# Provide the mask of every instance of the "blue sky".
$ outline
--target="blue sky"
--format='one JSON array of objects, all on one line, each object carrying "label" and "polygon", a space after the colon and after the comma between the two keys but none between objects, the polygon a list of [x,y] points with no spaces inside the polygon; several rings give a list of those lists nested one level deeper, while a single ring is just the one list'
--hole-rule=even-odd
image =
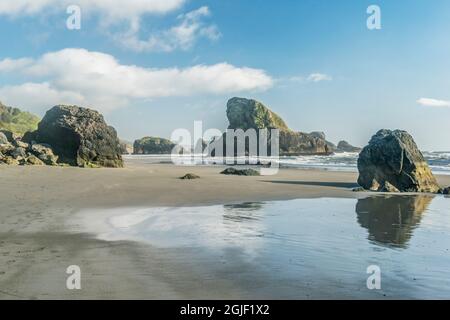
[{"label": "blue sky", "polygon": [[[283,117],[293,129],[301,131],[325,131],[330,141],[346,140],[357,145],[364,145],[379,128],[398,128],[408,130],[424,150],[450,150],[450,40],[450,2],[446,0],[348,1],[317,0],[301,1],[234,0],[220,1],[182,0],[129,0],[125,6],[118,0],[104,1],[70,0],[2,0],[0,6],[0,39],[3,44],[0,54],[0,101],[41,115],[54,104],[64,103],[90,106],[103,112],[108,122],[116,128],[122,138],[131,140],[147,135],[168,137],[175,128],[193,129],[193,120],[203,120],[205,128],[226,129],[225,101],[234,96],[252,97],[262,101]],[[66,26],[68,4],[78,4],[81,9],[81,30],[68,30]],[[368,30],[366,9],[373,3],[381,8],[381,30]]]}]

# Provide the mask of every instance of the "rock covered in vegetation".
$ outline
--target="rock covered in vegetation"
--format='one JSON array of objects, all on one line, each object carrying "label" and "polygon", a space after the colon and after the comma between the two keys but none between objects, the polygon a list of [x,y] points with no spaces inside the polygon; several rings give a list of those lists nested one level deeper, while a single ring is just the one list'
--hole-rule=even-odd
[{"label": "rock covered in vegetation", "polygon": [[[236,97],[229,100],[227,104],[227,116],[229,121],[229,125],[228,129],[241,129],[245,131],[254,128],[257,132],[261,129],[279,129],[280,133],[280,155],[320,154],[328,154],[332,152],[327,144],[327,141],[319,135],[300,132],[296,132],[290,129],[282,118],[259,101],[252,99],[240,98]],[[226,141],[226,133],[221,139]],[[224,154],[227,149],[224,142]],[[245,149],[248,150],[247,144]]]},{"label": "rock covered in vegetation", "polygon": [[435,193],[439,192],[440,188],[436,180],[422,154],[418,148],[411,135],[405,131],[397,130],[393,131],[384,129],[377,132],[371,139],[368,145],[361,151],[358,161],[358,167],[359,173],[358,184],[367,190],[389,192],[426,192]]},{"label": "rock covered in vegetation", "polygon": [[171,141],[167,139],[156,137],[145,137],[135,141],[133,147],[134,151],[132,152],[135,154],[171,154],[174,149],[178,146]]},{"label": "rock covered in vegetation", "polygon": [[0,130],[4,130],[16,135],[22,136],[27,132],[36,130],[38,124],[40,120],[38,117],[28,112],[21,111],[20,109],[6,106],[0,102]]},{"label": "rock covered in vegetation", "polygon": [[44,143],[52,146],[54,153],[60,158],[60,162],[75,166],[86,167],[123,167],[120,145],[115,129],[107,125],[102,115],[97,111],[76,106],[59,105],[54,107],[48,111],[38,126],[38,130],[26,136],[27,140],[35,141],[39,143]]},{"label": "rock covered in vegetation", "polygon": [[248,176],[260,176],[260,173],[257,171],[253,169],[240,169],[232,168],[228,168],[221,172],[221,174],[228,175]]}]

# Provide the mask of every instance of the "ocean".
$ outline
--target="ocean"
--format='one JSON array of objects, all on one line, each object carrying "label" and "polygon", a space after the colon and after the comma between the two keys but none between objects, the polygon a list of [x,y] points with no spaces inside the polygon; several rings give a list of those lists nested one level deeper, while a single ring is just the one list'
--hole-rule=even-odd
[{"label": "ocean", "polygon": [[[314,155],[308,156],[298,156],[280,157],[279,161],[280,167],[289,168],[309,169],[311,168],[335,171],[342,171],[357,172],[357,165],[358,153],[350,153],[344,152],[326,156],[318,156]],[[440,175],[450,175],[450,151],[442,152],[431,151],[433,152],[423,152],[424,156],[434,173]],[[144,163],[170,163],[172,160],[170,155],[126,155],[124,159],[131,159],[138,160]],[[196,165],[213,165],[217,163],[217,159],[204,157],[196,155],[193,160]],[[183,165],[191,164],[192,160],[190,156],[176,156],[175,159],[176,164]]]}]

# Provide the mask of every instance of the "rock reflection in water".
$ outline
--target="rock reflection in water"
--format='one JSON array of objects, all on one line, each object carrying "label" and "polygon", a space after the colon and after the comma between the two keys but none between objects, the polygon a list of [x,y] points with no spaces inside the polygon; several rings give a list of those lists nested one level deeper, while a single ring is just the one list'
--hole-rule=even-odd
[{"label": "rock reflection in water", "polygon": [[360,225],[369,230],[369,240],[382,245],[402,248],[406,248],[414,230],[420,222],[422,214],[428,207],[434,197],[427,195],[418,195],[416,196],[389,196],[385,197],[377,196],[358,200],[356,207],[357,218]]},{"label": "rock reflection in water", "polygon": [[264,210],[263,211],[264,203],[260,202],[247,202],[245,203],[224,205],[223,217],[223,225],[233,237],[255,238],[262,237],[265,232],[265,225],[262,223]]}]

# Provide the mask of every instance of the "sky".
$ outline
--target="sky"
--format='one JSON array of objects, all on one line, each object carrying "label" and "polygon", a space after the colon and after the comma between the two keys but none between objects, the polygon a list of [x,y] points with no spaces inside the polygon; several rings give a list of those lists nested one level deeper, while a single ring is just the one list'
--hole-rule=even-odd
[{"label": "sky", "polygon": [[[227,129],[226,104],[228,99],[235,96],[258,99],[282,116],[292,129],[305,132],[324,131],[330,141],[346,140],[361,147],[381,128],[408,130],[422,150],[450,150],[450,0],[407,0],[387,1],[281,0],[127,0],[83,0],[0,0],[0,102],[43,116],[45,111],[58,104],[75,104],[99,110],[110,125],[114,126],[122,139],[133,140],[148,135],[168,138],[175,129],[182,128],[193,130],[195,120],[202,120],[204,130],[211,128]],[[373,14],[366,11],[371,4],[380,8],[380,29],[369,30],[366,20]]]}]

